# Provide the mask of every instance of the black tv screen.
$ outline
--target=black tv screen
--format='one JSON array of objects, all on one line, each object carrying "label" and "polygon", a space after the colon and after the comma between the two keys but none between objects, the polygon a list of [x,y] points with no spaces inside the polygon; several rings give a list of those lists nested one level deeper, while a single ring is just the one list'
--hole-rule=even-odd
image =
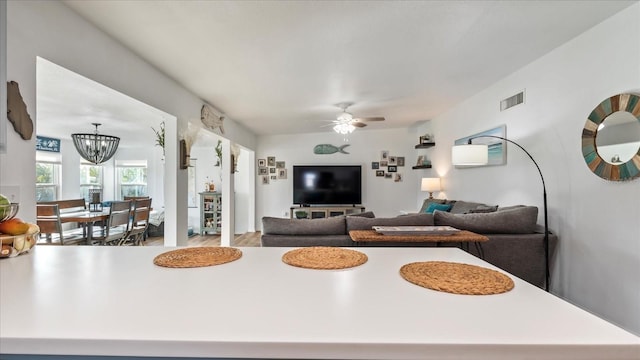
[{"label": "black tv screen", "polygon": [[293,165],[293,203],[303,205],[352,205],[361,204],[361,165],[335,165],[331,166],[327,165],[305,166]]}]

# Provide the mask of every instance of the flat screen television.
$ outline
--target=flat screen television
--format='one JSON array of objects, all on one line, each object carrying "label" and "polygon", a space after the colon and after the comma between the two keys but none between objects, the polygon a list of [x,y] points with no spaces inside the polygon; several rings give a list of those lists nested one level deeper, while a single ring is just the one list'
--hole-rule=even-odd
[{"label": "flat screen television", "polygon": [[361,165],[293,165],[293,203],[303,205],[352,205],[361,204],[362,200],[361,191]]}]

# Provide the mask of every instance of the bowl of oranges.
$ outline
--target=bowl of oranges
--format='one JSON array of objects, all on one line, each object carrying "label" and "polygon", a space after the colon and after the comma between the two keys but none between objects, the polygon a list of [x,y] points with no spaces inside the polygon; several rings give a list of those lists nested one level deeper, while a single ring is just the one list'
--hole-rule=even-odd
[{"label": "bowl of oranges", "polygon": [[37,224],[27,223],[16,217],[19,207],[18,203],[10,203],[6,197],[0,194],[0,239],[2,246],[0,250],[0,258],[14,257],[28,252],[34,247],[37,241],[40,230]]}]

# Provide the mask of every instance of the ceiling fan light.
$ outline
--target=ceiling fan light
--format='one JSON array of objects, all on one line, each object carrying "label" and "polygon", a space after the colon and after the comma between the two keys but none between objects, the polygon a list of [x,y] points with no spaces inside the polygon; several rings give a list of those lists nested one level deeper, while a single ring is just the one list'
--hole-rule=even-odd
[{"label": "ceiling fan light", "polygon": [[344,112],[338,116],[337,119],[338,121],[343,122],[348,122],[352,121],[353,117],[352,114],[351,114],[347,112]]},{"label": "ceiling fan light", "polygon": [[355,130],[355,127],[352,125],[348,123],[341,123],[334,126],[333,129],[336,132],[343,135],[351,133]]}]

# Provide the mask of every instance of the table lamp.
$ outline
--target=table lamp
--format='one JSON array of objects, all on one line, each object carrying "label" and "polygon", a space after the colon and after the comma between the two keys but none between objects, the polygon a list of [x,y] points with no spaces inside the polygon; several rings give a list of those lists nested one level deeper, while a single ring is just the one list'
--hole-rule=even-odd
[{"label": "table lamp", "polygon": [[440,178],[422,178],[421,187],[421,191],[424,191],[429,192],[429,199],[433,199],[433,192],[436,192],[441,190],[441,183]]}]

